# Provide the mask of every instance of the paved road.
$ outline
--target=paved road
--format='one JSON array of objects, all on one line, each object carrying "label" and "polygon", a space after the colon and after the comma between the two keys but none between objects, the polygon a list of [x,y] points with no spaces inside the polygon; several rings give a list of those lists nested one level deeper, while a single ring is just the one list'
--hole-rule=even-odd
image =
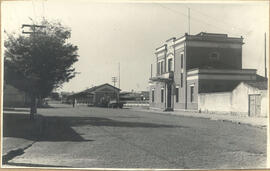
[{"label": "paved road", "polygon": [[16,157],[9,161],[11,165],[28,166],[48,166],[86,168],[180,168],[188,169],[191,168],[195,169],[234,168],[259,168],[266,167],[266,129],[258,128],[246,125],[237,124],[228,122],[216,121],[205,119],[175,116],[153,113],[138,112],[126,109],[111,109],[82,107],[72,108],[70,106],[56,105],[55,108],[45,109],[39,109],[39,111],[45,118],[46,122],[44,122],[45,130],[40,140],[24,151],[24,154]]}]

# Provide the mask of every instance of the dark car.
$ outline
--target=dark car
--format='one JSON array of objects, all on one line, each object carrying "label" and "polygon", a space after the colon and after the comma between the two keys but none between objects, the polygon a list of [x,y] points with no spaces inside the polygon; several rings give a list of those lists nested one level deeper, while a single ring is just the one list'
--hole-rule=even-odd
[{"label": "dark car", "polygon": [[117,100],[112,100],[108,103],[108,107],[111,108],[123,108],[123,104],[125,103],[119,102],[115,101]]}]

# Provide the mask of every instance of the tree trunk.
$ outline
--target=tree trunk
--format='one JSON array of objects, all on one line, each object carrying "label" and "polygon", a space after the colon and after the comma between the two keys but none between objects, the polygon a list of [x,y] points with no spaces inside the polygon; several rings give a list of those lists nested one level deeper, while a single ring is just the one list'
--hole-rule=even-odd
[{"label": "tree trunk", "polygon": [[35,115],[37,112],[37,108],[36,97],[35,96],[31,96],[30,112],[30,120],[34,120]]}]

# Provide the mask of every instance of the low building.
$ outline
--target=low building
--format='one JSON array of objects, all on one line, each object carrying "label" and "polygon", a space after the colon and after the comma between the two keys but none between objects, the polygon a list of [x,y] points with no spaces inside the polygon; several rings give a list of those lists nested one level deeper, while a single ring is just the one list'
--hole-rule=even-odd
[{"label": "low building", "polygon": [[95,86],[91,88],[85,90],[74,94],[70,96],[69,95],[69,99],[76,99],[76,103],[79,104],[86,104],[90,106],[98,106],[103,107],[101,106],[106,106],[112,101],[119,101],[119,95],[120,89],[111,85],[107,83],[97,86]]},{"label": "low building", "polygon": [[207,93],[203,93],[199,94],[198,102],[199,106],[198,107],[199,111],[203,112],[212,113],[212,112],[217,113],[230,113],[236,115],[242,116],[259,117],[266,117],[268,113],[268,95],[267,90],[268,86],[267,84],[267,80],[263,81],[244,81],[238,84],[232,91],[226,92]]}]

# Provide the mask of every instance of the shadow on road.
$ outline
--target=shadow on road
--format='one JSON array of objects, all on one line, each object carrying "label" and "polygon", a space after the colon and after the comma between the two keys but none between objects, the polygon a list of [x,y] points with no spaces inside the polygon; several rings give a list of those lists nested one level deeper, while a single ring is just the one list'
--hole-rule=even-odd
[{"label": "shadow on road", "polygon": [[3,137],[10,137],[21,138],[30,140],[35,141],[73,141],[77,142],[90,141],[95,141],[85,139],[72,128],[72,127],[89,125],[90,126],[123,127],[136,128],[176,128],[174,127],[182,128],[186,127],[175,125],[167,125],[154,123],[140,122],[120,121],[107,118],[103,117],[70,117],[62,116],[64,117],[48,116],[39,116],[40,119],[33,121],[29,120],[29,114],[23,113],[9,113],[3,113]]},{"label": "shadow on road", "polygon": [[86,125],[97,126],[119,127],[125,127],[152,128],[158,128],[162,127],[167,128],[173,128],[177,127],[180,128],[184,128],[183,126],[175,125],[169,125],[152,123],[142,122],[138,122],[120,121],[111,119],[103,117],[47,117],[50,119],[54,120],[58,120],[60,119],[66,121],[64,122],[68,124],[71,126],[82,126]]},{"label": "shadow on road", "polygon": [[12,113],[3,113],[3,137],[11,137],[22,138],[32,140],[36,140],[39,135],[39,132],[37,128],[37,122],[35,121],[31,121],[29,118],[29,114],[21,113],[16,113],[15,111]]},{"label": "shadow on road", "polygon": [[53,118],[55,117],[50,118],[39,116],[42,119],[30,120],[29,119],[29,114],[15,113],[4,113],[3,116],[3,137],[8,137],[21,138],[30,140],[35,141],[74,141],[78,142],[83,141],[94,141],[92,140],[86,140],[73,130],[69,125],[59,118]]}]

